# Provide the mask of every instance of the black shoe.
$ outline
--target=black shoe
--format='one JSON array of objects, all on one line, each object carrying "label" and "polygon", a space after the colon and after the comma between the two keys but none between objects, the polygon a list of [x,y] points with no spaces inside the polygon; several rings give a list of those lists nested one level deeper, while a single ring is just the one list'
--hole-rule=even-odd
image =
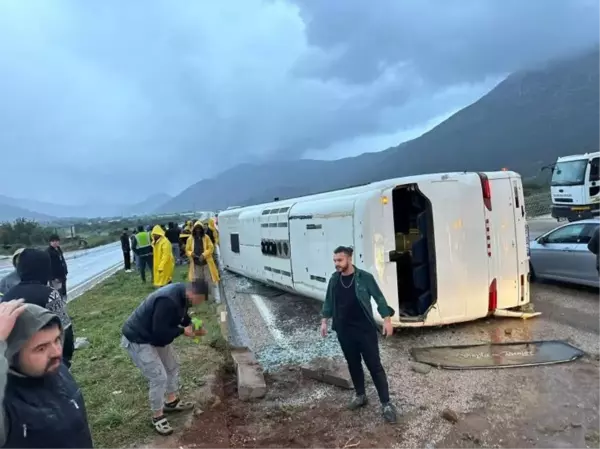
[{"label": "black shoe", "polygon": [[349,410],[356,410],[368,404],[368,400],[365,394],[361,395],[356,395],[348,405]]},{"label": "black shoe", "polygon": [[389,401],[388,403],[382,405],[382,414],[386,422],[390,423],[391,424],[395,424],[397,421],[397,413],[396,409],[393,404],[392,405]]}]

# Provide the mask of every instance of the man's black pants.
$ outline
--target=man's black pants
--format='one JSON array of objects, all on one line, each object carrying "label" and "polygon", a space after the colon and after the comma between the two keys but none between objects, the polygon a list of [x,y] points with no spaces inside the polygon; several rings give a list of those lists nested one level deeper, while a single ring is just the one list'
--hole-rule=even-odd
[{"label": "man's black pants", "polygon": [[390,402],[388,381],[385,371],[381,363],[378,341],[378,335],[377,331],[374,327],[372,330],[346,329],[342,329],[336,330],[339,342],[343,353],[347,362],[350,375],[357,395],[365,395],[365,381],[362,361],[363,359],[370,373],[382,404]]},{"label": "man's black pants", "polygon": [[138,269],[140,273],[141,278],[143,282],[146,282],[146,268],[148,268],[152,278],[153,264],[153,254],[148,254],[150,255],[138,256]]},{"label": "man's black pants", "polygon": [[131,256],[130,251],[123,251],[124,265],[125,270],[130,270],[131,268]]}]

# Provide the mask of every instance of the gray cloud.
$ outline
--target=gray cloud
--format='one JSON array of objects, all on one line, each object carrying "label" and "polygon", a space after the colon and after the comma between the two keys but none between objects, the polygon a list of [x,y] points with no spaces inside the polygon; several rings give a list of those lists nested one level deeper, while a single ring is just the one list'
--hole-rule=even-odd
[{"label": "gray cloud", "polygon": [[346,141],[385,142],[377,137],[400,135],[475,100],[509,72],[598,42],[598,3],[584,0],[414,0],[410,1],[378,0],[376,9],[368,0],[323,1],[317,0],[280,1],[236,0],[215,2],[150,0],[87,2],[76,0],[28,2],[5,0],[0,5],[0,150],[3,160],[10,162],[0,177],[0,194],[74,203],[91,199],[136,201],[154,192],[173,192],[237,163],[255,159],[296,158],[334,150],[337,156]]}]

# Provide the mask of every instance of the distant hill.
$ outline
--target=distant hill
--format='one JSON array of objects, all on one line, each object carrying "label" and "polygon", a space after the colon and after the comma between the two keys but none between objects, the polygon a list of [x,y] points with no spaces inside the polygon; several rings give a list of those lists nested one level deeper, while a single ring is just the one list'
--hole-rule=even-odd
[{"label": "distant hill", "polygon": [[121,215],[125,216],[142,215],[147,215],[152,213],[173,198],[170,195],[162,193],[152,195],[143,201],[135,204],[131,206],[127,207],[122,211]]},{"label": "distant hill", "polygon": [[94,202],[89,204],[79,205],[63,205],[33,200],[9,197],[4,195],[0,195],[0,221],[12,220],[22,217],[38,220],[75,219],[120,216],[145,215],[153,213],[160,206],[173,198],[166,194],[154,194],[143,201],[132,205],[114,204]]},{"label": "distant hill", "polygon": [[159,213],[196,209],[223,209],[232,205],[244,205],[271,200],[275,197],[285,198],[350,186],[383,179],[414,174],[460,170],[497,170],[505,167],[519,172],[524,176],[535,176],[543,165],[553,161],[559,156],[599,149],[600,128],[599,101],[599,53],[597,48],[591,51],[511,75],[490,92],[472,105],[466,107],[421,137],[378,153],[368,153],[355,157],[332,161],[303,160],[262,164],[246,164],[234,167],[209,180],[203,180],[191,186],[160,208]]},{"label": "distant hill", "polygon": [[36,212],[20,207],[8,204],[3,203],[0,198],[0,222],[13,221],[19,218],[25,218],[30,220],[34,220],[40,222],[47,222],[54,221],[56,217]]},{"label": "distant hill", "polygon": [[9,205],[22,208],[45,215],[62,218],[87,218],[102,217],[118,215],[122,209],[127,206],[123,205],[102,203],[96,201],[81,205],[67,205],[20,198],[16,198],[0,195],[0,205]]}]

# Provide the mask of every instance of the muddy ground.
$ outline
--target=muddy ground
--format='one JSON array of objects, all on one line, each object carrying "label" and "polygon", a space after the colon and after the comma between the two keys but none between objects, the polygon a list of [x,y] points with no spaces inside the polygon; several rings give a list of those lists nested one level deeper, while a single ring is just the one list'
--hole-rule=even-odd
[{"label": "muddy ground", "polygon": [[[251,340],[261,340],[256,350],[262,353],[269,370],[267,375],[268,393],[264,399],[249,404],[237,401],[235,380],[231,371],[224,371],[209,380],[198,398],[202,411],[183,419],[179,426],[183,431],[168,439],[155,441],[153,447],[358,447],[600,447],[599,430],[598,291],[554,285],[536,284],[532,286],[532,299],[544,316],[526,321],[511,319],[492,319],[437,329],[405,330],[381,342],[382,361],[388,373],[392,397],[402,415],[395,427],[382,422],[374,389],[368,381],[367,387],[371,402],[366,408],[357,412],[347,411],[344,407],[352,392],[302,377],[299,367],[307,353],[330,355],[335,342],[318,338],[318,306],[309,300],[285,295],[264,295],[258,305],[262,314],[251,315],[252,299],[239,289],[235,300],[243,304],[245,316],[252,316]],[[432,369],[425,374],[415,371],[416,367],[410,356],[410,348],[420,346],[562,339],[584,350],[587,356],[574,362],[557,365],[491,370],[459,371]],[[283,353],[286,364],[273,363],[275,356]],[[298,363],[286,363],[300,356]]]}]

